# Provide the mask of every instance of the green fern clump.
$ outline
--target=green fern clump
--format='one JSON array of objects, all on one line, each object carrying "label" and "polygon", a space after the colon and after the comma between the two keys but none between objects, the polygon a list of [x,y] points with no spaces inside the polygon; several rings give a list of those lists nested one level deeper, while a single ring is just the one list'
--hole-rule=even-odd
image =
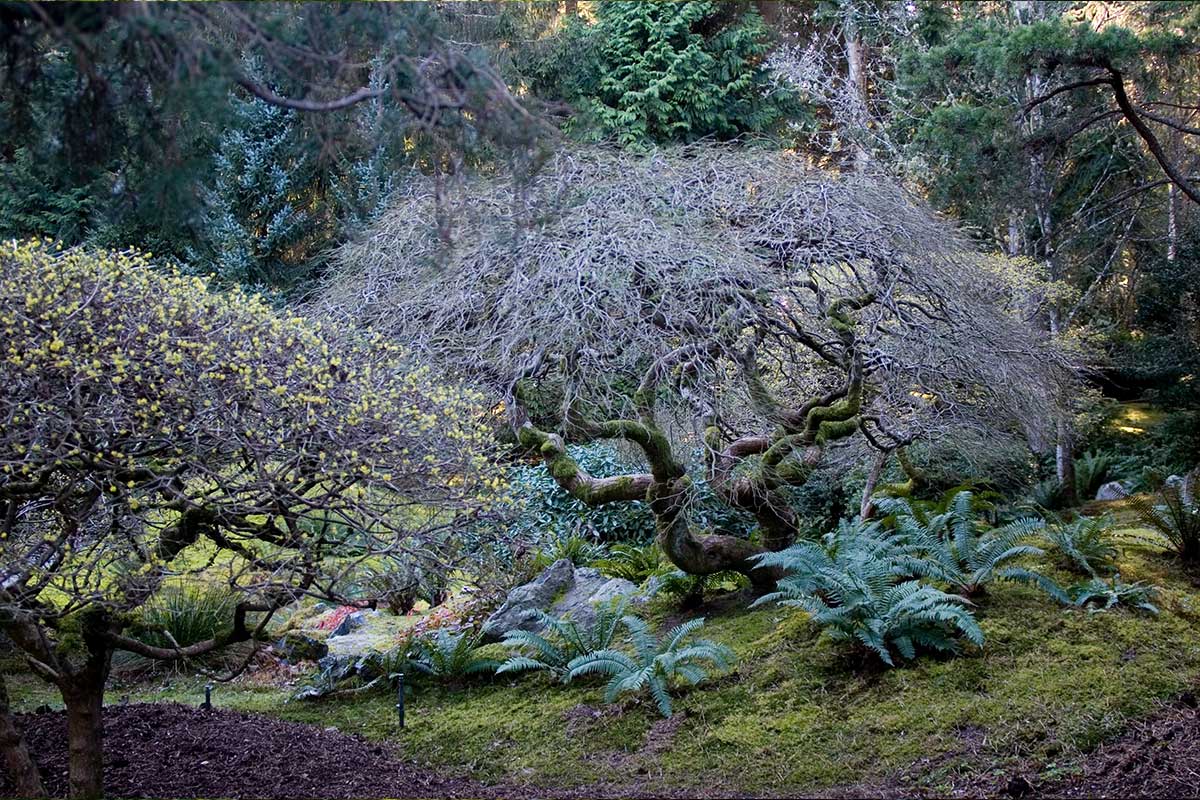
[{"label": "green fern clump", "polygon": [[1089,450],[1074,460],[1076,497],[1081,501],[1093,498],[1100,487],[1107,481],[1112,479],[1117,464],[1116,459],[1112,454]]},{"label": "green fern clump", "polygon": [[930,515],[918,515],[904,499],[884,499],[879,502],[881,508],[894,517],[896,534],[925,554],[929,565],[923,576],[945,582],[951,590],[969,598],[982,595],[992,581],[1010,581],[1036,586],[1060,602],[1069,602],[1069,597],[1054,581],[1034,570],[1012,563],[1024,557],[1044,555],[1043,549],[1024,542],[1041,534],[1045,522],[1032,518],[1019,519],[1002,526],[989,528],[976,515],[971,491],[959,491],[951,501],[946,512]]},{"label": "green fern clump", "polygon": [[1124,583],[1118,573],[1110,580],[1095,578],[1075,588],[1074,605],[1088,608],[1092,612],[1108,610],[1118,606],[1129,607],[1156,615],[1160,612],[1153,602],[1157,597],[1158,588],[1142,582]]},{"label": "green fern clump", "polygon": [[1154,503],[1144,497],[1136,496],[1128,498],[1129,505],[1136,513],[1141,523],[1162,536],[1171,550],[1185,563],[1194,565],[1200,562],[1200,504],[1187,501],[1178,487],[1166,486],[1160,492],[1161,503]]},{"label": "green fern clump", "polygon": [[539,549],[534,559],[533,568],[539,571],[562,559],[568,559],[577,567],[591,566],[608,555],[607,549],[601,544],[579,535],[557,537],[546,547]]},{"label": "green fern clump", "polygon": [[622,599],[597,607],[592,625],[581,625],[567,618],[556,618],[539,611],[537,619],[544,629],[543,633],[515,630],[507,632],[502,642],[513,654],[496,670],[497,674],[537,671],[546,671],[565,684],[569,677],[569,664],[578,657],[609,648],[616,636],[619,624],[627,606],[627,600]]},{"label": "green fern clump", "polygon": [[694,686],[709,677],[709,668],[723,671],[731,668],[735,657],[729,648],[710,640],[693,638],[706,622],[702,617],[675,626],[660,639],[652,633],[646,622],[633,615],[623,615],[620,621],[628,633],[626,641],[631,652],[608,648],[578,656],[568,664],[567,681],[594,674],[609,677],[604,701],[614,703],[623,695],[649,693],[663,717],[671,717],[673,710],[669,689],[676,684]]},{"label": "green fern clump", "polygon": [[154,597],[139,611],[137,638],[150,645],[165,648],[184,647],[214,638],[232,627],[237,598],[226,586],[201,585],[195,586],[169,586]]},{"label": "green fern clump", "polygon": [[500,666],[500,661],[480,656],[481,638],[479,633],[471,630],[453,631],[443,628],[412,641],[408,659],[409,665],[424,675],[438,679],[456,681],[478,674],[493,674]]},{"label": "green fern clump", "polygon": [[1076,573],[1095,577],[1099,574],[1114,568],[1118,550],[1112,537],[1113,521],[1109,515],[1091,518],[1081,517],[1071,522],[1062,522],[1047,526],[1041,535],[1047,545],[1049,553],[1059,567]]},{"label": "green fern clump", "polygon": [[1066,505],[1064,492],[1062,484],[1057,478],[1052,477],[1036,482],[1030,489],[1027,499],[1029,504],[1039,508],[1048,509],[1061,509]]},{"label": "green fern clump", "polygon": [[694,575],[672,567],[660,573],[660,581],[656,594],[660,596],[677,598],[681,609],[695,608],[702,604],[705,592],[738,591],[749,586],[749,580],[739,572],[725,571],[704,575]]},{"label": "green fern clump", "polygon": [[770,602],[802,608],[812,615],[812,622],[827,631],[834,640],[852,642],[874,654],[886,665],[895,666],[897,656],[906,661],[915,658],[919,648],[951,653],[960,652],[959,635],[981,648],[985,639],[964,598],[906,577],[933,569],[913,544],[898,537],[882,537],[876,523],[845,523],[824,538],[824,546],[809,542],[759,557],[759,567],[783,569],[784,573],[776,591],[759,599],[755,605]]},{"label": "green fern clump", "polygon": [[661,548],[654,542],[646,545],[626,544],[617,544],[610,547],[608,555],[595,561],[593,565],[608,577],[621,578],[640,584],[651,576],[663,574],[670,566],[664,564]]}]

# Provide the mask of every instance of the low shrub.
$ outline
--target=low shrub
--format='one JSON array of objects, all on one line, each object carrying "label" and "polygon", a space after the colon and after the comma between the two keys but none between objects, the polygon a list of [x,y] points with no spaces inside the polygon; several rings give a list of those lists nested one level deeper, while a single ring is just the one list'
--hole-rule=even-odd
[{"label": "low shrub", "polygon": [[1047,552],[1060,568],[1077,573],[1094,577],[1114,568],[1118,550],[1112,536],[1113,522],[1109,515],[1099,517],[1080,517],[1070,522],[1061,521],[1048,525],[1041,534],[1047,546]]},{"label": "low shrub", "polygon": [[919,648],[951,653],[960,653],[959,635],[981,648],[985,639],[964,597],[947,593],[908,576],[922,574],[931,568],[919,548],[899,537],[884,537],[876,523],[845,522],[824,538],[824,543],[803,542],[785,550],[758,557],[759,568],[780,568],[785,572],[776,591],[757,600],[756,605],[773,601],[809,612],[812,623],[825,630],[832,639],[860,646],[888,666],[915,658]]},{"label": "low shrub", "polygon": [[513,654],[497,669],[497,674],[537,671],[546,671],[564,683],[568,680],[569,664],[578,657],[609,648],[616,636],[620,622],[627,608],[627,601],[623,599],[597,607],[592,625],[582,625],[568,618],[557,618],[537,611],[537,620],[545,629],[543,633],[514,630],[507,633],[502,642]]},{"label": "low shrub", "polygon": [[917,511],[904,499],[883,498],[878,503],[879,507],[893,516],[896,534],[922,553],[926,563],[923,576],[944,582],[954,591],[968,598],[980,596],[992,581],[1010,581],[1036,586],[1060,602],[1069,602],[1069,598],[1057,584],[1037,571],[1014,563],[1023,557],[1044,555],[1044,550],[1025,541],[1040,535],[1045,522],[1032,518],[1018,519],[1001,526],[989,527],[977,514],[972,491],[959,491],[952,497],[945,512],[926,515]]},{"label": "low shrub", "polygon": [[1156,615],[1160,612],[1153,602],[1158,596],[1158,588],[1142,582],[1124,583],[1118,573],[1110,580],[1095,578],[1074,588],[1074,605],[1081,607],[1086,607],[1092,612],[1108,610],[1118,606],[1129,607]]},{"label": "low shrub", "polygon": [[232,628],[237,598],[224,586],[199,584],[191,586],[171,585],[165,587],[139,610],[136,635],[139,640],[156,647],[184,647],[211,639]]},{"label": "low shrub", "polygon": [[595,562],[594,566],[607,576],[626,579],[638,584],[655,575],[660,575],[671,570],[671,566],[667,564],[657,543],[651,543],[646,545],[626,544],[617,544],[610,547],[607,555]]},{"label": "low shrub", "polygon": [[1165,485],[1159,492],[1160,503],[1155,503],[1142,496],[1129,497],[1129,505],[1136,513],[1140,522],[1162,536],[1171,550],[1184,562],[1191,565],[1200,564],[1200,503],[1186,502],[1179,487]]},{"label": "low shrub", "polygon": [[499,661],[480,655],[481,637],[478,632],[470,629],[455,631],[440,627],[431,633],[410,639],[407,663],[418,672],[438,680],[456,682],[481,674],[494,674],[501,665]]},{"label": "low shrub", "polygon": [[538,550],[534,557],[532,566],[537,573],[559,560],[568,559],[577,567],[594,566],[608,555],[608,549],[603,545],[578,534],[552,539],[548,545]]}]

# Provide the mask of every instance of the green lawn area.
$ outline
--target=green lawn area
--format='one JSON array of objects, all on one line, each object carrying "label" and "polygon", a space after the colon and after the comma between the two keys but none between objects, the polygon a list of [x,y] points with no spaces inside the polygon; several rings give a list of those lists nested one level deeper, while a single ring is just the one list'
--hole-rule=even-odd
[{"label": "green lawn area", "polygon": [[[605,708],[599,686],[557,686],[544,677],[486,680],[458,688],[419,688],[408,702],[408,726],[398,731],[392,697],[383,693],[306,702],[289,701],[289,690],[245,682],[217,686],[215,703],[339,729],[397,743],[411,757],[486,780],[546,786],[575,786],[601,780],[678,787],[722,786],[777,793],[880,780],[927,758],[923,780],[931,791],[952,772],[1000,769],[1018,762],[1052,770],[1120,730],[1127,719],[1150,713],[1156,702],[1184,689],[1200,674],[1200,591],[1165,555],[1128,547],[1120,564],[1124,580],[1148,580],[1163,587],[1159,617],[1064,609],[1031,588],[1003,584],[980,603],[978,614],[988,640],[983,651],[952,659],[924,657],[912,665],[884,672],[852,661],[841,647],[811,632],[802,613],[784,608],[747,609],[744,597],[714,599],[704,635],[730,645],[740,657],[736,671],[680,696],[675,718],[663,722],[647,703]],[[125,694],[135,701],[175,700],[198,703],[203,679],[177,676],[111,688],[109,702]],[[27,710],[55,698],[29,676],[9,680],[16,707]]]}]

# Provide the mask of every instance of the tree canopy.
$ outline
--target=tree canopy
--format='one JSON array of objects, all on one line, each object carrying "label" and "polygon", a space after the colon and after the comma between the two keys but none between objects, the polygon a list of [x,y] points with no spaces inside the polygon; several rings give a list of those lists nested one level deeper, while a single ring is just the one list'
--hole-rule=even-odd
[{"label": "tree canopy", "polygon": [[[426,552],[458,514],[477,509],[496,480],[489,470],[486,417],[475,394],[432,382],[428,369],[405,367],[398,347],[278,314],[254,295],[212,293],[201,279],[153,271],[146,255],[61,249],[52,243],[9,243],[0,252],[0,328],[4,333],[0,386],[0,628],[18,645],[38,673],[61,689],[70,717],[73,793],[95,794],[100,784],[99,705],[113,650],[122,649],[160,660],[196,656],[238,641],[262,638],[274,613],[303,595],[348,598],[360,569]],[[131,634],[135,615],[169,580],[219,565],[222,583],[239,598],[224,634],[185,646],[150,645]]]},{"label": "tree canopy", "polygon": [[[323,294],[324,306],[339,318],[410,343],[422,357],[503,401],[522,443],[539,450],[559,484],[589,503],[651,499],[665,552],[683,569],[701,574],[743,568],[758,546],[726,536],[694,537],[687,523],[686,463],[690,448],[703,446],[709,471],[728,502],[757,517],[768,549],[786,546],[795,536],[798,522],[788,508],[786,487],[802,485],[832,444],[856,435],[886,451],[950,427],[976,425],[1001,433],[1051,420],[1072,376],[1072,358],[1029,326],[1041,292],[1036,278],[979,254],[905,191],[880,177],[835,177],[810,170],[794,156],[764,151],[701,147],[631,156],[599,151],[560,156],[517,195],[508,181],[466,181],[451,206],[456,225],[449,244],[429,226],[436,188],[415,183],[367,235],[340,250],[336,274]],[[624,476],[588,476],[566,455],[565,441],[624,439],[641,449],[648,471]]]}]

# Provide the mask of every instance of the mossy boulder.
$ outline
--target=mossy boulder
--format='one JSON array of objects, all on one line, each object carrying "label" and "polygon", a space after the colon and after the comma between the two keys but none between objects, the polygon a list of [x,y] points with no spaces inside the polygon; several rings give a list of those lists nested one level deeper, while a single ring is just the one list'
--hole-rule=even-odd
[{"label": "mossy boulder", "polygon": [[510,591],[504,604],[485,621],[482,631],[485,641],[492,642],[499,641],[510,630],[540,631],[541,627],[537,612],[541,611],[556,617],[568,616],[583,626],[589,626],[594,620],[596,607],[620,597],[636,595],[637,586],[628,580],[607,577],[594,568],[576,568],[569,559],[561,559],[551,565],[532,581]]},{"label": "mossy boulder", "polygon": [[310,633],[292,630],[286,633],[274,646],[275,651],[285,660],[290,662],[309,661],[318,661],[328,655],[329,649],[326,642]]}]

